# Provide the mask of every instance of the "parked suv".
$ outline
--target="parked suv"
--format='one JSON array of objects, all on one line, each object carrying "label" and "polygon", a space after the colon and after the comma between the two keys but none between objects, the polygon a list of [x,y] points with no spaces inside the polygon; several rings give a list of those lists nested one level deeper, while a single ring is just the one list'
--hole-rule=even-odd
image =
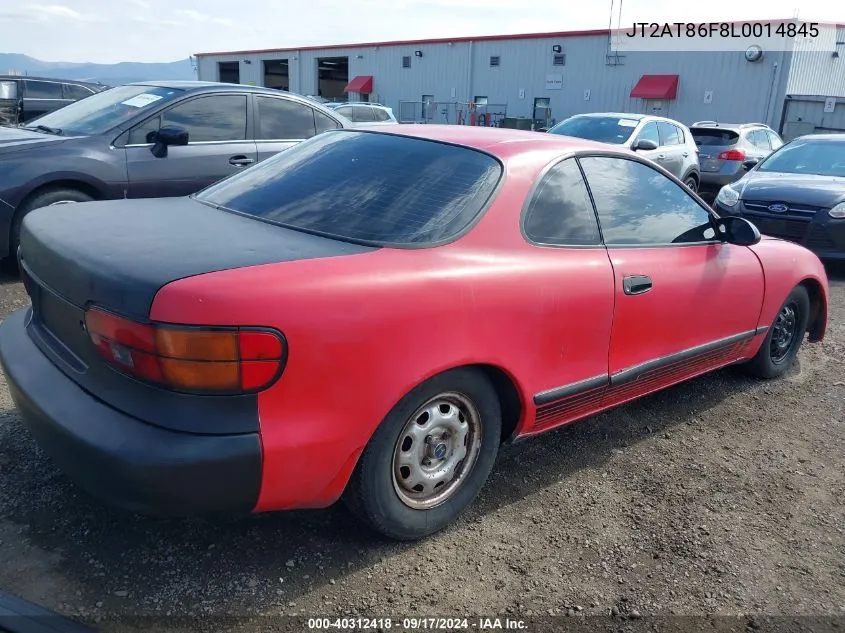
[{"label": "parked suv", "polygon": [[27,122],[39,116],[59,109],[79,100],[108,88],[106,85],[70,80],[65,80],[26,76],[0,75],[0,125],[15,125]]},{"label": "parked suv", "polygon": [[746,173],[742,163],[755,160],[760,161],[784,144],[780,136],[766,124],[760,123],[732,124],[709,121],[700,121],[693,124],[690,128],[699,150],[699,159],[701,171],[701,189],[716,192],[723,186],[736,181]]},{"label": "parked suv", "polygon": [[186,81],[136,83],[110,88],[18,127],[0,128],[0,257],[15,256],[22,217],[32,209],[56,204],[101,199],[186,196],[326,130],[350,127],[354,124],[332,110],[298,96],[272,89],[235,84]]},{"label": "parked suv", "polygon": [[368,125],[377,124],[398,124],[392,109],[381,104],[365,102],[347,102],[345,103],[326,103],[325,105],[331,108],[345,117],[355,123],[363,123]]},{"label": "parked suv", "polygon": [[671,119],[650,115],[622,113],[591,113],[572,116],[549,128],[548,133],[570,136],[626,147],[650,159],[680,180],[692,191],[697,191],[701,179],[698,158],[698,151],[690,131],[684,124]]}]

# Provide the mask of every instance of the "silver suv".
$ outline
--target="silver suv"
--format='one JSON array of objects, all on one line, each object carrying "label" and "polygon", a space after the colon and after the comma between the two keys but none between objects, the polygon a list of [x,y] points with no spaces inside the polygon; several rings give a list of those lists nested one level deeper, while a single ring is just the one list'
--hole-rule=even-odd
[{"label": "silver suv", "polygon": [[699,158],[701,170],[701,189],[709,191],[717,191],[723,186],[734,182],[744,175],[747,170],[784,144],[780,136],[764,123],[731,124],[708,121],[699,121],[690,126],[691,131],[699,150]]},{"label": "silver suv", "polygon": [[324,105],[332,109],[354,123],[370,125],[387,124],[398,124],[391,108],[378,103],[362,102],[347,102],[345,103],[325,103]]},{"label": "silver suv", "polygon": [[690,130],[683,124],[675,120],[652,115],[621,113],[591,113],[575,115],[562,121],[549,129],[548,133],[577,137],[629,148],[658,164],[684,183],[690,190],[697,191],[701,180],[697,148]]}]

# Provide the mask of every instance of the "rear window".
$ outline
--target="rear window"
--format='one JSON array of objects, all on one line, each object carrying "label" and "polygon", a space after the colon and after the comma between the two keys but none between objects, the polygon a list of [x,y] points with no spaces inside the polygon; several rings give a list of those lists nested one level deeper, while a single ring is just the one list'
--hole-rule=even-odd
[{"label": "rear window", "polygon": [[494,191],[502,172],[501,164],[492,156],[472,149],[421,139],[366,132],[333,131],[315,137],[205,189],[195,196],[198,201],[286,227],[353,242],[382,245],[425,245],[454,238],[479,215]]},{"label": "rear window", "polygon": [[735,144],[739,138],[739,134],[734,131],[723,129],[697,128],[690,128],[696,144],[700,146],[720,146]]}]

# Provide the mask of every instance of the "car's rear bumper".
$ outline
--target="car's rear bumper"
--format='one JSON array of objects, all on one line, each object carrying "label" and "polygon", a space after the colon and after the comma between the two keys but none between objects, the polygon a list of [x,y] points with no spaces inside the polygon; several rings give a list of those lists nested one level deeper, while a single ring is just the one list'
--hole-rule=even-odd
[{"label": "car's rear bumper", "polygon": [[26,308],[13,313],[0,324],[0,357],[11,393],[25,424],[47,455],[80,487],[109,504],[145,514],[179,516],[226,512],[251,512],[254,508],[260,491],[262,472],[261,444],[258,434],[224,435],[200,435],[171,431],[137,420],[103,403],[84,391],[56,367],[34,344],[26,330],[30,309]]},{"label": "car's rear bumper", "polygon": [[700,175],[700,188],[708,190],[717,190],[724,186],[732,183],[738,180],[744,173],[741,170],[733,173],[715,172],[708,172],[702,171]]}]

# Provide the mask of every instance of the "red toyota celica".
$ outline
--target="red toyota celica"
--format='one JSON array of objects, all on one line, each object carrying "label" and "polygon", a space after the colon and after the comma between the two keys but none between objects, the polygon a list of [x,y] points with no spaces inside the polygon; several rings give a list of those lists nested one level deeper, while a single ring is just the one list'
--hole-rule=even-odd
[{"label": "red toyota celica", "polygon": [[416,539],[440,530],[471,504],[491,472],[500,443],[527,438],[726,365],[741,364],[760,378],[778,377],[788,369],[804,339],[820,341],[827,325],[828,282],[821,262],[811,251],[785,241],[765,238],[744,218],[718,216],[669,173],[635,153],[577,139],[502,129],[402,125],[326,132],[188,198],[91,202],[34,210],[24,220],[18,261],[32,305],[11,315],[0,325],[0,356],[17,406],[36,440],[65,472],[96,497],[133,511],[169,515],[327,507],[342,498],[369,526],[394,539]]}]

